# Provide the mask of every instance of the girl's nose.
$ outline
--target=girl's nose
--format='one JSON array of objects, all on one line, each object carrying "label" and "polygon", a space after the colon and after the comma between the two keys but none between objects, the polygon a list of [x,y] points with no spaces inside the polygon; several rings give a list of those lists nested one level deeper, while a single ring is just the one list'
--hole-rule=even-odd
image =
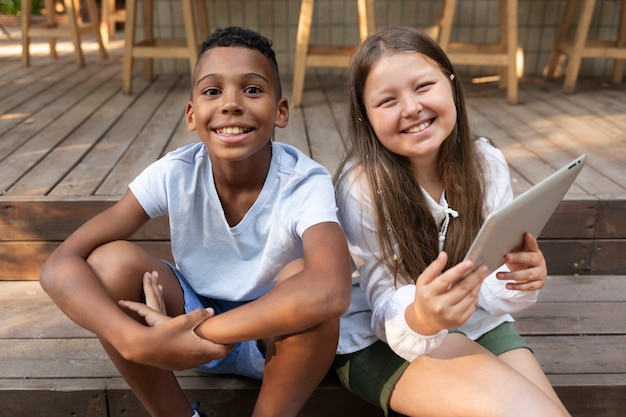
[{"label": "girl's nose", "polygon": [[412,117],[419,113],[423,108],[421,101],[418,96],[412,94],[402,97],[402,117]]}]

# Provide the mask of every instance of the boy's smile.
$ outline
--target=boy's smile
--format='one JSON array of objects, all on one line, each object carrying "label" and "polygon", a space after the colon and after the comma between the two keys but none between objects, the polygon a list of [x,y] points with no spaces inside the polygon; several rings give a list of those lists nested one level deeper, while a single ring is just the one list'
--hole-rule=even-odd
[{"label": "boy's smile", "polygon": [[207,51],[202,57],[194,74],[192,100],[187,104],[186,115],[188,130],[196,132],[209,151],[212,160],[240,161],[257,156],[257,151],[264,149],[271,138],[275,126],[282,127],[286,126],[288,115],[287,100],[279,97],[279,82],[267,58],[258,51],[243,47],[217,47]]}]

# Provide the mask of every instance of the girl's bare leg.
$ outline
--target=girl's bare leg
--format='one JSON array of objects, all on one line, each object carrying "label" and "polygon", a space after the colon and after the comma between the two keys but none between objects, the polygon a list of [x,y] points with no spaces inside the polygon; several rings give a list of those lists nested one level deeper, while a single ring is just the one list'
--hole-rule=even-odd
[{"label": "girl's bare leg", "polygon": [[[107,244],[95,250],[89,258],[88,262],[99,278],[113,300],[142,301],[144,272],[159,271],[159,282],[163,287],[163,292],[168,314],[172,316],[184,313],[184,304],[182,290],[172,270],[159,259],[150,255],[134,244],[119,241]],[[153,417],[191,417],[194,411],[172,372],[128,361],[123,358],[106,340],[99,339],[113,362],[140,401]],[[144,322],[141,318],[135,316],[138,320]]]},{"label": "girl's bare leg", "polygon": [[516,349],[504,353],[498,356],[498,358],[506,363],[518,372],[523,375],[539,388],[557,404],[561,407],[566,416],[570,414],[567,411],[540,366],[533,354],[527,349]]},{"label": "girl's bare leg", "polygon": [[444,417],[448,416],[505,417],[529,416],[538,417],[560,417],[569,416],[560,405],[529,379],[503,361],[463,335],[451,332],[445,338],[442,345],[429,354],[421,357],[412,362],[397,383],[390,400],[391,409],[411,417],[426,416]]}]

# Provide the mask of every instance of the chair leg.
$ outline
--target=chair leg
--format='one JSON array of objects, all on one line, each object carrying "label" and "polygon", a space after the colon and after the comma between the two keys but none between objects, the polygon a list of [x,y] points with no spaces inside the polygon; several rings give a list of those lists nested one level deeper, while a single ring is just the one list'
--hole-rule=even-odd
[{"label": "chair leg", "polygon": [[132,55],[133,51],[133,46],[135,43],[135,32],[136,12],[137,4],[136,0],[127,0],[126,5],[125,41],[124,47],[123,68],[123,92],[126,94],[131,94],[132,90],[133,65],[134,59]]},{"label": "chair leg", "polygon": [[[626,0],[622,0],[620,8],[620,15],[618,33],[616,46],[620,48],[626,48]],[[622,81],[624,70],[624,60],[616,58],[613,65],[612,80],[613,84],[618,84]]]},{"label": "chair leg", "polygon": [[197,60],[198,49],[199,51],[194,21],[194,12],[191,0],[182,0],[184,25],[185,29],[187,46],[189,58],[189,65],[191,73],[194,71]]},{"label": "chair leg", "polygon": [[77,16],[78,4],[77,6],[76,0],[64,0],[64,3],[68,19],[70,34],[74,48],[75,61],[80,68],[84,67],[84,57],[82,53],[81,42],[78,25]]},{"label": "chair leg", "polygon": [[565,74],[565,79],[563,87],[563,92],[570,93],[574,91],[582,59],[583,51],[586,43],[590,25],[596,0],[585,0],[583,3],[581,12],[576,30],[571,53],[569,57]]},{"label": "chair leg", "polygon": [[558,67],[560,58],[562,54],[561,45],[566,42],[567,42],[569,29],[573,20],[577,0],[568,0],[566,5],[551,53],[545,71],[545,77],[549,79],[554,79],[557,75],[556,71]]},{"label": "chair leg", "polygon": [[22,52],[21,63],[22,67],[30,67],[30,56],[29,52],[30,40],[29,34],[30,24],[30,20],[31,0],[22,0],[21,20],[22,42]]},{"label": "chair leg", "polygon": [[518,25],[518,18],[517,14],[518,8],[518,0],[501,0],[501,9],[505,9],[505,13],[501,13],[501,19],[500,24],[506,33],[506,45],[508,58],[507,73],[507,100],[509,104],[517,104],[518,98],[518,90],[517,65]]},{"label": "chair leg", "polygon": [[108,59],[108,55],[101,32],[99,29],[101,21],[99,12],[95,0],[85,0],[88,12],[91,27],[93,27],[93,32],[99,47],[99,54],[102,59]]},{"label": "chair leg", "polygon": [[301,106],[307,58],[314,4],[314,0],[302,0],[301,5],[297,33],[296,48],[293,75],[292,98],[292,106],[297,107]]}]

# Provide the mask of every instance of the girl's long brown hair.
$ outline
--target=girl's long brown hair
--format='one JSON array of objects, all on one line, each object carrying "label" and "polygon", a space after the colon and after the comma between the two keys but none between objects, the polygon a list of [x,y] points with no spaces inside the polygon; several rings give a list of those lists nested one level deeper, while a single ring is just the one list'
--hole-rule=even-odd
[{"label": "girl's long brown hair", "polygon": [[[449,80],[454,71],[446,55],[432,39],[416,29],[400,27],[390,27],[381,29],[361,42],[353,58],[348,72],[349,104],[348,131],[351,143],[351,147],[335,178],[336,183],[345,179],[341,173],[345,164],[354,163],[351,170],[366,177],[370,191],[378,227],[379,244],[382,250],[381,261],[394,273],[393,282],[414,283],[419,275],[438,255],[438,229],[421,189],[415,178],[410,162],[407,158],[391,152],[384,147],[375,135],[365,109],[363,95],[366,79],[375,63],[387,55],[410,52],[423,54],[437,64]],[[450,221],[444,249],[449,255],[447,268],[461,261],[483,221],[482,208],[483,203],[482,164],[469,129],[468,117],[460,82],[456,74],[451,80],[457,114],[456,124],[450,135],[441,145],[438,164],[449,207],[459,212],[459,217]],[[398,250],[394,249],[394,244],[398,245]]]}]

